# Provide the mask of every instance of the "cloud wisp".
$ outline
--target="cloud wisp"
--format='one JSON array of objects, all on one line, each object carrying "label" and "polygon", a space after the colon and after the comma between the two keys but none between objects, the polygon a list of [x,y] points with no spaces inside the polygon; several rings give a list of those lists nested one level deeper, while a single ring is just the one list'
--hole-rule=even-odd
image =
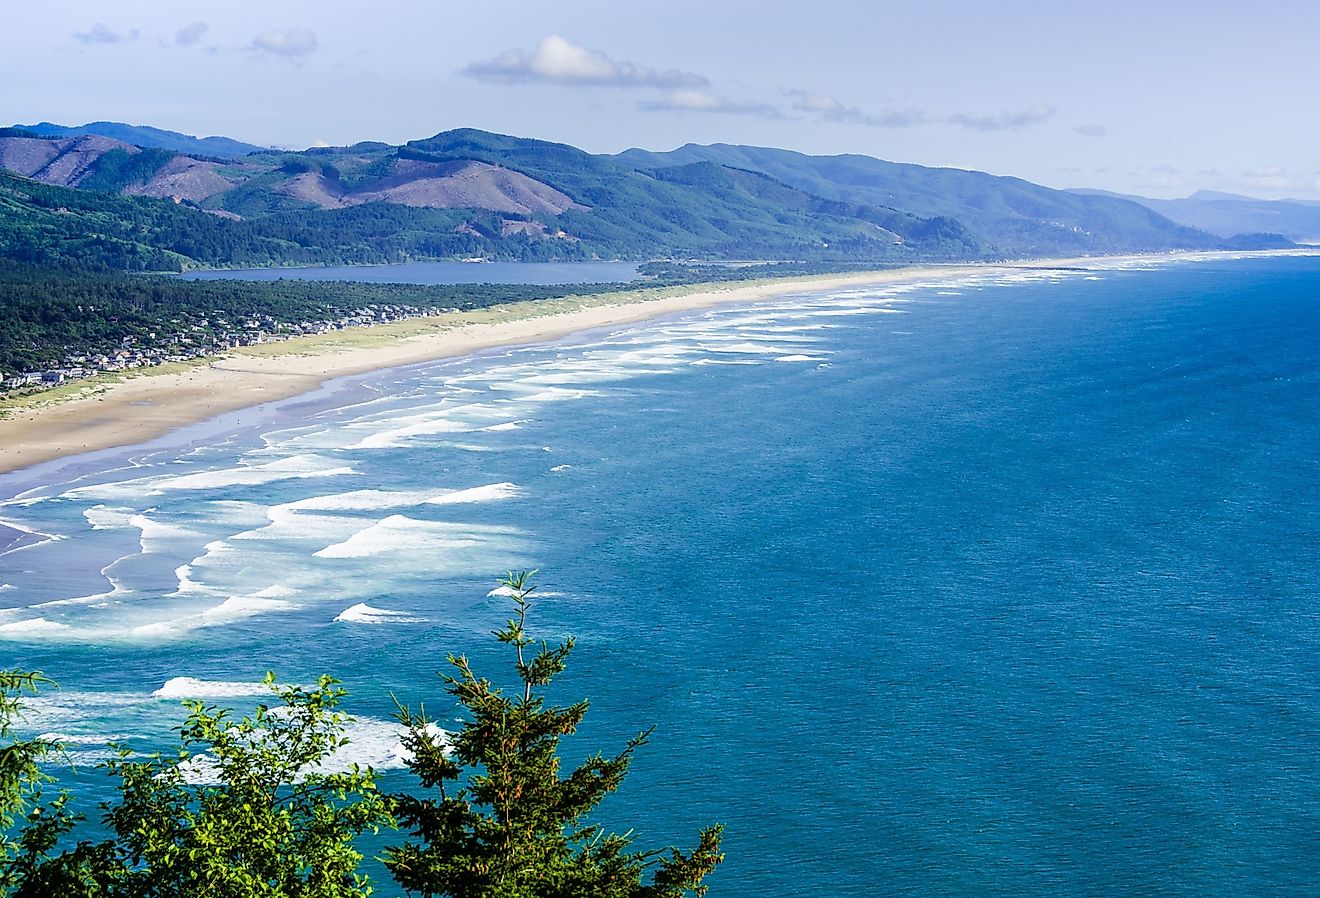
[{"label": "cloud wisp", "polygon": [[1107,128],[1099,124],[1084,124],[1073,128],[1073,132],[1081,136],[1092,138],[1103,138],[1107,133]]},{"label": "cloud wisp", "polygon": [[[1049,106],[1038,106],[1020,111],[1007,111],[992,115],[964,113],[942,116],[915,107],[870,111],[847,104],[830,94],[796,88],[782,91],[790,100],[790,109],[793,113],[827,122],[889,129],[910,128],[928,125],[949,125],[982,132],[1015,131],[1041,124],[1053,118],[1056,110]],[[1103,136],[1104,128],[1096,124],[1075,129],[1088,136]]]},{"label": "cloud wisp", "polygon": [[1056,111],[1053,107],[1044,105],[1018,111],[1007,111],[992,115],[962,113],[949,116],[944,120],[946,123],[981,132],[1015,131],[1043,123],[1054,117]]},{"label": "cloud wisp", "polygon": [[658,69],[627,61],[614,59],[599,51],[580,46],[557,34],[546,36],[533,50],[508,50],[490,60],[473,63],[462,69],[462,73],[482,81],[507,84],[539,82],[571,86],[640,87],[674,90],[706,87],[710,82],[702,75],[676,69]]},{"label": "cloud wisp", "polygon": [[130,43],[137,40],[141,33],[135,27],[124,32],[116,32],[101,22],[96,22],[91,28],[84,32],[77,32],[73,34],[74,39],[85,45],[114,45]]},{"label": "cloud wisp", "polygon": [[913,108],[898,110],[887,110],[876,113],[867,112],[855,106],[848,106],[834,96],[800,89],[785,90],[785,95],[792,98],[791,107],[793,111],[815,116],[826,121],[883,128],[906,128],[932,123],[938,120],[926,112]]},{"label": "cloud wisp", "polygon": [[254,38],[249,49],[261,54],[292,60],[302,59],[314,52],[319,45],[315,32],[303,27],[295,27],[290,29],[269,31]]},{"label": "cloud wisp", "polygon": [[655,99],[639,101],[636,105],[639,110],[646,112],[690,112],[748,116],[772,120],[785,119],[784,113],[776,107],[768,104],[738,102],[705,90],[677,90]]},{"label": "cloud wisp", "polygon": [[189,47],[198,44],[209,30],[209,25],[202,21],[194,21],[178,31],[174,38],[174,45],[182,47]]}]

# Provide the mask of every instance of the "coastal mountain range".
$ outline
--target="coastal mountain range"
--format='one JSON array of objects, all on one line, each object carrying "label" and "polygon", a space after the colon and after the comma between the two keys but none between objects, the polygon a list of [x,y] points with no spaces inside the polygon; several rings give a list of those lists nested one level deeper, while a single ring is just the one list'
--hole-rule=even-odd
[{"label": "coastal mountain range", "polygon": [[1228,193],[1206,190],[1198,191],[1185,198],[1173,199],[1157,199],[1092,190],[1077,190],[1079,194],[1099,195],[1129,200],[1147,207],[1172,220],[1224,237],[1246,232],[1271,232],[1300,243],[1320,243],[1320,202],[1294,199],[1264,200]]},{"label": "coastal mountain range", "polygon": [[100,122],[71,128],[44,123],[0,130],[0,190],[0,254],[43,263],[74,258],[67,248],[77,246],[82,264],[128,268],[379,262],[460,257],[527,259],[678,258],[877,262],[988,259],[1052,255],[1284,246],[1304,229],[1238,229],[1192,225],[1140,198],[1056,190],[1011,177],[888,162],[862,155],[814,156],[778,149],[728,145],[688,145],[664,154],[633,149],[616,155],[595,155],[567,145],[462,128],[397,146],[376,142],[300,151],[273,150],[220,137],[197,138],[149,127]]}]

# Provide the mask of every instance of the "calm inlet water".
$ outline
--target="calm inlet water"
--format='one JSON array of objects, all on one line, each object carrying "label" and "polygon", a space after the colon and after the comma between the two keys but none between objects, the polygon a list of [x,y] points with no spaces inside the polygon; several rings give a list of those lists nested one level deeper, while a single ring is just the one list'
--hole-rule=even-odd
[{"label": "calm inlet water", "polygon": [[[545,591],[533,622],[544,634],[576,633],[580,647],[556,697],[591,696],[594,708],[568,755],[578,759],[654,723],[658,732],[601,818],[649,845],[690,842],[701,823],[726,822],[728,860],[712,882],[718,895],[1314,895],[1320,863],[1320,258],[1272,258],[965,280],[916,288],[799,296],[749,309],[721,309],[560,343],[391,373],[203,444],[155,452],[69,482],[37,484],[0,508],[0,519],[53,538],[0,556],[0,649],[6,663],[40,666],[66,687],[37,704],[31,727],[76,741],[75,759],[93,760],[113,736],[158,745],[188,694],[244,706],[266,668],[297,681],[331,670],[353,689],[353,759],[375,763],[402,785],[387,692],[445,709],[434,676],[447,652],[467,652],[482,672],[512,673],[488,632],[503,620],[506,599],[486,594],[504,568],[540,566]],[[67,779],[91,797],[105,784],[87,771]]]}]

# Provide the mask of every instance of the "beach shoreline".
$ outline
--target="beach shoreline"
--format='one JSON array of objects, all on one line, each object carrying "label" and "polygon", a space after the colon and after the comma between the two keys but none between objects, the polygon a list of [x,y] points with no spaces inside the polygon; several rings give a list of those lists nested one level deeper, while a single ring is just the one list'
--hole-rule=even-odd
[{"label": "beach shoreline", "polygon": [[165,370],[149,369],[118,379],[94,379],[61,398],[44,402],[41,394],[0,418],[0,474],[13,473],[54,460],[141,444],[222,415],[310,393],[335,379],[470,355],[481,350],[554,341],[578,333],[723,305],[755,302],[794,294],[852,288],[899,286],[1033,269],[1073,269],[1141,261],[1171,261],[1248,255],[1240,253],[1185,253],[917,266],[878,271],[662,288],[524,302],[290,340],[240,349],[192,366]]}]

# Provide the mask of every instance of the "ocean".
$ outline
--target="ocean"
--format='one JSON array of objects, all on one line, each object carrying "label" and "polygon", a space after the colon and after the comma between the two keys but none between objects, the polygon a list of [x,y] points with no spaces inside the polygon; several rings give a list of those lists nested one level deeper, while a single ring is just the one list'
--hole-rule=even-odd
[{"label": "ocean", "polygon": [[63,685],[34,702],[29,731],[65,735],[77,766],[60,775],[86,801],[105,797],[105,777],[90,767],[113,738],[145,750],[165,744],[184,696],[250,707],[266,669],[293,683],[327,671],[345,680],[355,722],[344,758],[378,765],[390,787],[404,787],[390,694],[454,720],[437,676],[448,653],[466,653],[480,673],[510,682],[510,660],[490,636],[510,610],[493,586],[505,569],[540,568],[533,633],[579,640],[553,698],[593,702],[582,732],[564,745],[574,762],[654,724],[657,732],[598,819],[649,846],[692,844],[700,825],[725,822],[727,861],[710,881],[716,896],[1314,895],[1320,866],[1320,257],[1270,257],[1151,263],[1095,262],[1094,270],[987,273],[922,285],[807,294],[702,312],[341,382],[325,392],[143,448],[8,478],[0,516],[16,540],[0,558],[0,664],[40,668]]}]

